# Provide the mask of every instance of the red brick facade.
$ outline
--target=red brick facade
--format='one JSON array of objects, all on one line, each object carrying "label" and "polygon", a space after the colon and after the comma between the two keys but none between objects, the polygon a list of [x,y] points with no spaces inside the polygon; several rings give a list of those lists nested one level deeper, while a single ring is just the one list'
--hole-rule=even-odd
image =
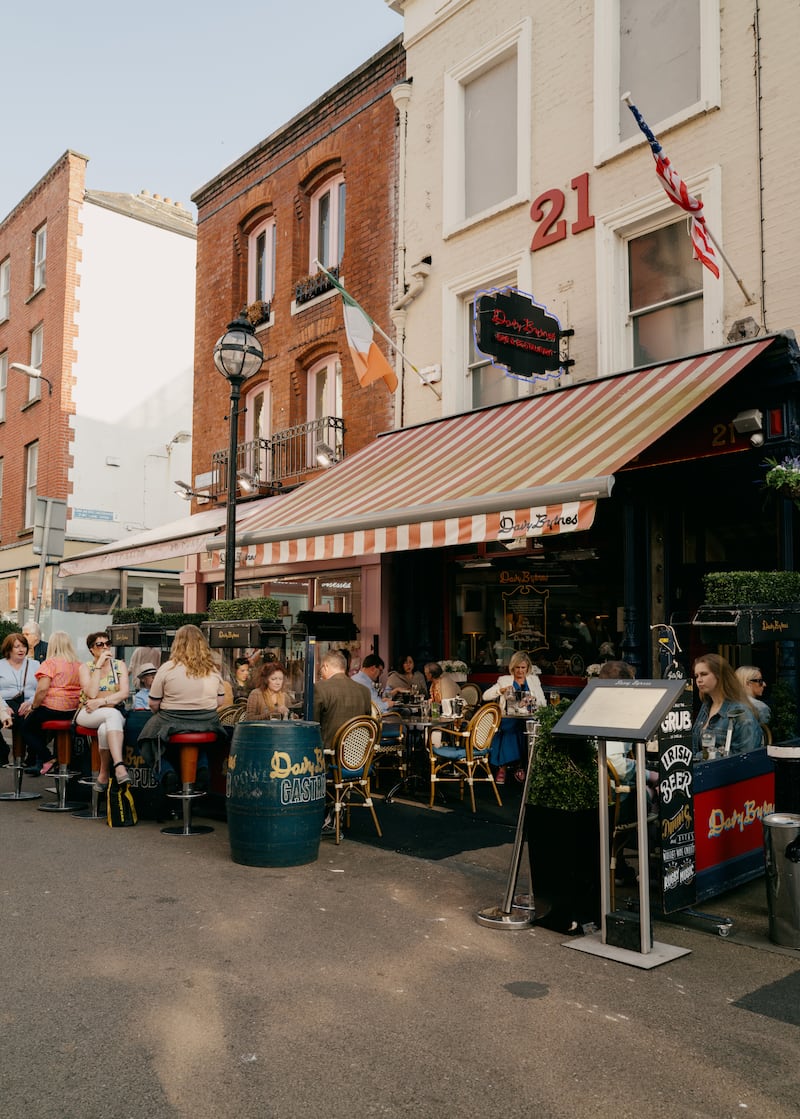
[{"label": "red brick facade", "polygon": [[[0,455],[3,459],[3,491],[0,545],[7,546],[31,538],[24,523],[27,447],[39,440],[38,493],[57,498],[68,498],[68,469],[71,464],[69,414],[74,411],[71,380],[75,351],[80,226],[77,215],[83,200],[86,158],[68,150],[0,224],[0,264],[10,259],[11,276],[8,319],[0,323],[0,354],[6,354],[9,367],[12,362],[30,364],[31,331],[43,324],[43,372],[54,384],[51,398],[46,383],[41,384],[41,399],[28,405],[29,379],[15,371],[8,371],[5,420],[0,426]],[[35,232],[47,224],[45,285],[33,294]]]},{"label": "red brick facade", "polygon": [[[307,370],[317,361],[336,354],[342,362],[342,412],[345,423],[344,452],[351,454],[393,424],[394,400],[383,381],[360,388],[347,347],[340,296],[322,299],[291,312],[297,283],[309,274],[309,223],[312,193],[331,175],[343,174],[346,186],[346,237],[340,272],[348,289],[383,328],[388,330],[395,268],[396,111],[389,90],[405,77],[405,54],[398,39],[194,195],[198,210],[197,290],[193,462],[194,476],[211,470],[211,452],[228,447],[228,389],[212,360],[214,344],[248,301],[248,234],[267,217],[276,221],[276,264],[271,326],[257,333],[266,357],[261,373],[245,386],[249,393],[260,381],[270,381],[273,434],[307,421]],[[244,423],[240,420],[239,439],[244,441]]]}]

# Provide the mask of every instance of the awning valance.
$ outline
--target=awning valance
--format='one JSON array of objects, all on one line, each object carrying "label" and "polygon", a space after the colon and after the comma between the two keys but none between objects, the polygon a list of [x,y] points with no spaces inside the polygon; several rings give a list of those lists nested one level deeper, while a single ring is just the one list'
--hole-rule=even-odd
[{"label": "awning valance", "polygon": [[[384,434],[316,479],[244,516],[237,530],[237,545],[247,547],[247,566],[318,560],[580,530],[592,525],[596,498],[610,495],[614,474],[715,393],[774,341],[771,337],[691,357]],[[211,551],[224,549],[224,535],[207,542]]]}]

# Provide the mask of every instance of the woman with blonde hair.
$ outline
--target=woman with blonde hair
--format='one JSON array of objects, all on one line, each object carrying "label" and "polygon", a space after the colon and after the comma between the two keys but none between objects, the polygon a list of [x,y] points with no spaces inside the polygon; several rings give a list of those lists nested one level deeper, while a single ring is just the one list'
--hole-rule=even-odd
[{"label": "woman with blonde hair", "polygon": [[[225,703],[225,689],[211,649],[199,628],[193,625],[184,625],[177,630],[168,658],[159,668],[150,688],[149,705],[154,714],[143,727],[138,740],[142,755],[161,779],[172,773],[177,785],[174,765],[165,755],[169,735],[183,731],[214,731],[224,736],[217,714],[217,708]],[[201,781],[202,755],[198,770],[198,785]]]},{"label": "woman with blonde hair", "polygon": [[[547,705],[544,694],[538,678],[540,670],[534,666],[527,652],[517,651],[509,659],[509,674],[500,676],[496,683],[484,691],[483,699],[487,701],[501,700],[528,703],[534,708]],[[505,783],[508,766],[515,766],[515,778],[521,782],[525,780],[525,771],[520,761],[526,754],[526,743],[524,737],[524,723],[522,719],[503,718],[490,748],[490,763],[497,767],[495,782],[501,785]]]},{"label": "woman with blonde hair", "polygon": [[28,714],[23,723],[23,736],[29,755],[33,761],[29,771],[33,774],[48,773],[56,763],[46,744],[41,724],[48,721],[71,719],[79,706],[80,694],[80,662],[69,635],[63,631],[55,631],[48,641],[47,657],[37,668],[35,674],[37,685]]},{"label": "woman with blonde hair", "polygon": [[704,735],[712,734],[718,757],[747,752],[760,748],[763,741],[763,733],[746,690],[727,660],[717,654],[709,653],[696,658],[693,671],[701,706],[692,731],[694,754],[701,754]]},{"label": "woman with blonde hair", "polygon": [[771,716],[771,710],[763,699],[764,691],[766,684],[761,670],[751,665],[743,665],[736,669],[736,675],[745,688],[749,699],[761,724],[768,724]]},{"label": "woman with blonde hair", "polygon": [[80,666],[80,675],[82,707],[76,722],[81,726],[97,729],[100,754],[100,767],[93,787],[99,792],[106,792],[113,763],[113,774],[118,784],[130,783],[131,778],[123,760],[123,750],[125,719],[124,704],[129,695],[129,675],[125,663],[114,658],[109,632],[92,632],[85,641],[92,658]]}]

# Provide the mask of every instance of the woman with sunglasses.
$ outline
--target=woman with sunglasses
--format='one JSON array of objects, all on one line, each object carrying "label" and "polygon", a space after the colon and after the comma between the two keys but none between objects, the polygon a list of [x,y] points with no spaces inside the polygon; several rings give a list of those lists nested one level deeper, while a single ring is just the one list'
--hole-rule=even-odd
[{"label": "woman with sunglasses", "polygon": [[97,791],[107,791],[112,765],[115,779],[120,785],[129,783],[131,779],[123,760],[124,721],[123,706],[129,694],[129,673],[124,662],[113,657],[110,638],[106,631],[91,633],[85,641],[93,658],[80,666],[80,679],[82,707],[76,721],[79,726],[97,729],[100,754],[100,767],[94,786]]},{"label": "woman with sunglasses", "polygon": [[753,707],[761,724],[768,724],[771,716],[771,711],[768,705],[763,701],[764,691],[766,685],[761,670],[754,666],[744,665],[736,669],[736,675],[744,686]]}]

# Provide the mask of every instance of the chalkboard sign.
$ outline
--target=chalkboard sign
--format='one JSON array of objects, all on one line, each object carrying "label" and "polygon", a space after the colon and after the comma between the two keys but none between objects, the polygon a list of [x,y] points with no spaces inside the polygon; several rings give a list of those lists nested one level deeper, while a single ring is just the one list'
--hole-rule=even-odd
[{"label": "chalkboard sign", "polygon": [[[662,721],[657,734],[659,806],[658,811],[662,904],[664,913],[671,913],[694,904],[696,899],[695,836],[692,779],[692,684],[686,681],[683,693]],[[648,764],[652,743],[647,743]]]}]

